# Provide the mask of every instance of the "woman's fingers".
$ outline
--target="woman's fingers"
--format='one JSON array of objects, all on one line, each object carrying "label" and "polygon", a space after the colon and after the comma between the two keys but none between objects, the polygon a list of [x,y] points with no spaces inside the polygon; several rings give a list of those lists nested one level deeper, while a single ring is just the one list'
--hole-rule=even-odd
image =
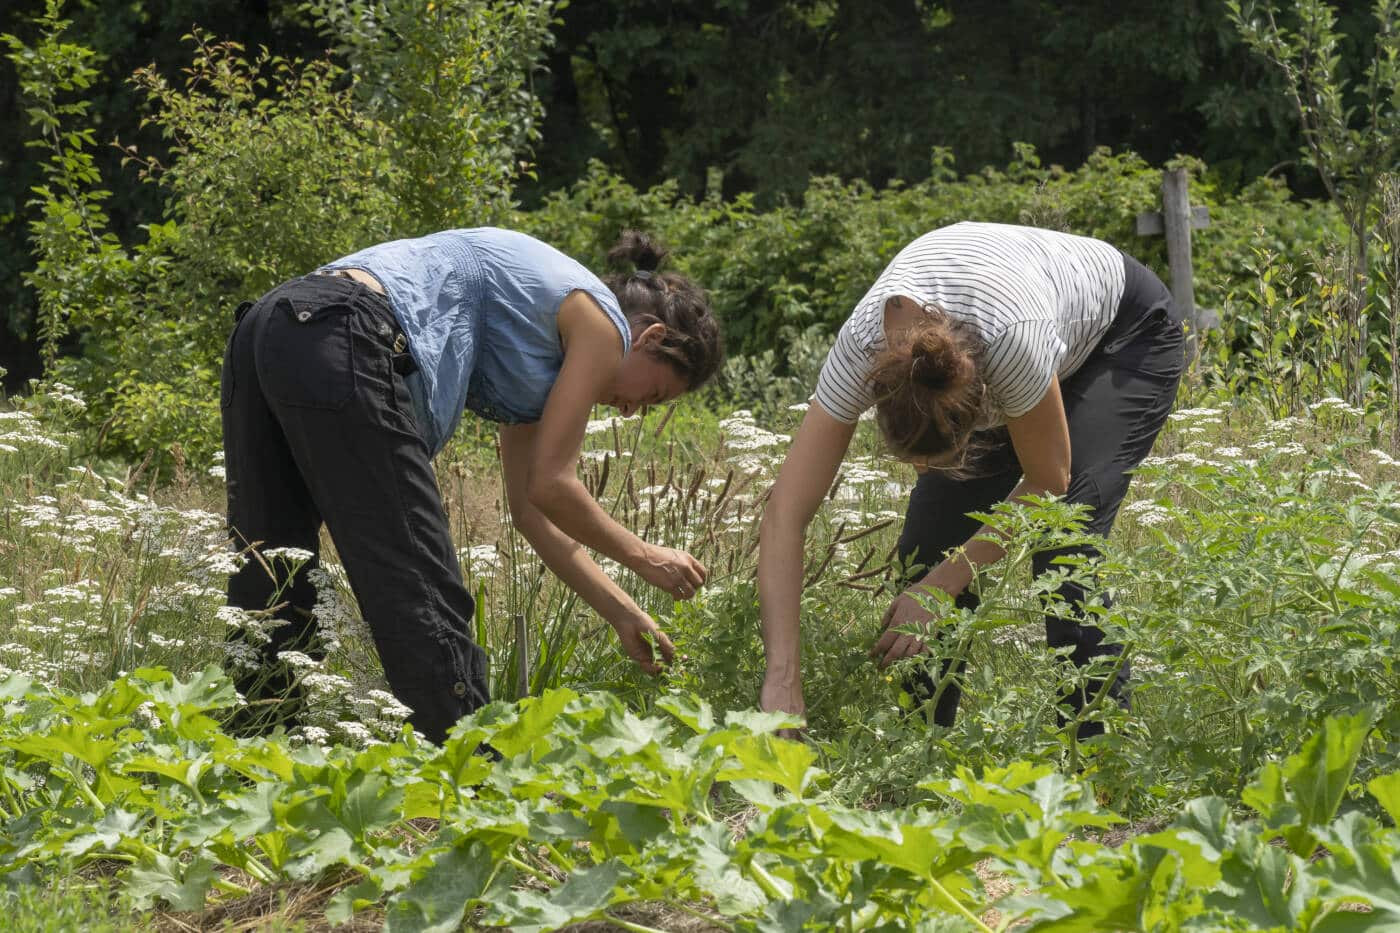
[{"label": "woman's fingers", "polygon": [[891,629],[887,629],[879,638],[870,652],[870,656],[877,659],[885,655],[898,637],[900,633]]},{"label": "woman's fingers", "polygon": [[882,629],[889,629],[895,622],[897,615],[909,597],[902,594],[892,601],[886,610],[882,618]]},{"label": "woman's fingers", "polygon": [[911,623],[919,623],[925,621],[916,617],[912,618],[907,613],[899,611],[901,607],[901,602],[909,598],[902,596],[894,602],[886,613],[884,622],[885,630],[875,644],[870,653],[871,657],[878,659],[879,667],[883,668],[903,658],[919,654],[927,650],[924,642],[914,635],[899,631],[899,627]]},{"label": "woman's fingers", "polygon": [[888,651],[880,664],[881,668],[887,667],[891,664],[904,658],[914,656],[924,651],[924,644],[912,635],[900,634]]},{"label": "woman's fingers", "polygon": [[655,641],[656,646],[659,650],[663,661],[668,664],[672,662],[675,652],[674,646],[665,633],[653,620],[649,629],[649,631]]},{"label": "woman's fingers", "polygon": [[670,573],[674,582],[670,589],[671,594],[677,599],[686,600],[694,596],[703,585],[707,576],[706,568],[686,552],[673,548],[672,553],[674,560],[670,567]]},{"label": "woman's fingers", "polygon": [[678,554],[682,557],[681,564],[684,581],[689,584],[693,590],[698,590],[705,580],[705,574],[703,566],[687,553],[682,551]]}]

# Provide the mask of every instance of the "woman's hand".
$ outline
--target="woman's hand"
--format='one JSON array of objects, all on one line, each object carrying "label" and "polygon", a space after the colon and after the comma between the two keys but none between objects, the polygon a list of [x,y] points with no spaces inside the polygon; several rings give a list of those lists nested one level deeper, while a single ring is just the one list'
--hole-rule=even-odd
[{"label": "woman's hand", "polygon": [[[759,696],[759,705],[761,710],[785,712],[797,716],[803,716],[805,712],[805,705],[799,676],[781,676],[770,671],[765,677]],[[779,737],[797,740],[800,736],[800,729],[782,729],[777,732]]]},{"label": "woman's hand", "polygon": [[929,648],[920,637],[898,629],[913,628],[926,634],[932,627],[935,616],[920,604],[913,594],[919,587],[909,589],[895,599],[885,613],[882,623],[883,633],[869,653],[882,669],[899,660],[926,652]]},{"label": "woman's hand", "polygon": [[647,582],[678,600],[688,600],[696,594],[707,578],[707,569],[686,551],[646,544],[641,561],[632,569]]},{"label": "woman's hand", "polygon": [[[674,656],[674,646],[652,617],[639,609],[609,621],[617,635],[627,655],[649,674],[661,673],[664,664],[669,664]],[[658,663],[656,655],[658,649],[662,660]]]},{"label": "woman's hand", "polygon": [[883,633],[870,653],[882,669],[899,660],[926,652],[930,649],[921,636],[898,630],[912,628],[921,633],[929,633],[936,622],[934,614],[923,606],[919,599],[929,600],[933,598],[930,591],[936,589],[953,596],[962,592],[970,582],[971,574],[964,561],[945,560],[925,577],[894,600],[886,612],[882,621]]}]

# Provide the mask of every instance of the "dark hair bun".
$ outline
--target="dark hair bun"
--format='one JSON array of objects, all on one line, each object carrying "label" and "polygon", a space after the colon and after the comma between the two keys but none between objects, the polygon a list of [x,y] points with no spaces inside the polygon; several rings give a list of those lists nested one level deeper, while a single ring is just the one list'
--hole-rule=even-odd
[{"label": "dark hair bun", "polygon": [[658,268],[669,252],[650,236],[637,230],[624,230],[607,255],[608,263],[615,266],[631,266],[640,271],[652,271]]}]

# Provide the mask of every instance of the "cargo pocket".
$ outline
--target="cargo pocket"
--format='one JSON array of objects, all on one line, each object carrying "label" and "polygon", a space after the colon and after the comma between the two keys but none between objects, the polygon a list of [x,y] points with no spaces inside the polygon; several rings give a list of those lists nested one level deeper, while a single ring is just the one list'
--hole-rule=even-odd
[{"label": "cargo pocket", "polygon": [[352,306],[345,303],[328,304],[301,302],[279,297],[265,323],[259,349],[259,374],[263,389],[269,397],[285,405],[332,410],[342,409],[353,394],[355,384],[350,323]]},{"label": "cargo pocket", "polygon": [[443,672],[449,689],[455,701],[461,705],[463,715],[474,711],[490,702],[489,687],[486,677],[486,656],[483,650],[469,640],[448,636],[440,637],[442,659],[445,663]]}]

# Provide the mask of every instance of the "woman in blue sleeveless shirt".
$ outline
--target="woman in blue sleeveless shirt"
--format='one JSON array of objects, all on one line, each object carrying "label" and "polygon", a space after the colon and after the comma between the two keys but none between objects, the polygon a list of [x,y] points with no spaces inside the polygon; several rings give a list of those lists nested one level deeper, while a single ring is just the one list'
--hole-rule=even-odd
[{"label": "woman in blue sleeveless shirt", "polygon": [[488,701],[485,654],[471,639],[474,600],[463,579],[431,464],[466,410],[499,423],[506,492],[514,523],[549,567],[612,626],[628,654],[649,672],[658,668],[651,641],[668,661],[673,650],[663,631],[589,558],[586,547],[610,557],[677,599],[692,598],[707,572],[689,553],[647,544],[608,516],[577,478],[576,466],[590,410],[600,402],[628,414],[697,388],[716,372],[722,353],[719,329],[700,288],[681,275],[654,272],[665,253],[641,233],[627,232],[608,258],[632,263],[638,271],[602,280],[568,256],[522,233],[479,227],[384,243],[347,256],[240,307],[224,360],[221,395],[230,532],[239,548],[298,548],[314,555],[287,581],[282,561],[250,560],[230,580],[229,604],[254,611],[279,603],[270,642],[245,650],[238,688],[252,702],[236,725],[251,732],[296,722],[302,700],[279,651],[318,652],[309,570],[316,568],[320,525],[330,531],[394,692],[412,711],[411,723],[438,743],[457,719]]}]

